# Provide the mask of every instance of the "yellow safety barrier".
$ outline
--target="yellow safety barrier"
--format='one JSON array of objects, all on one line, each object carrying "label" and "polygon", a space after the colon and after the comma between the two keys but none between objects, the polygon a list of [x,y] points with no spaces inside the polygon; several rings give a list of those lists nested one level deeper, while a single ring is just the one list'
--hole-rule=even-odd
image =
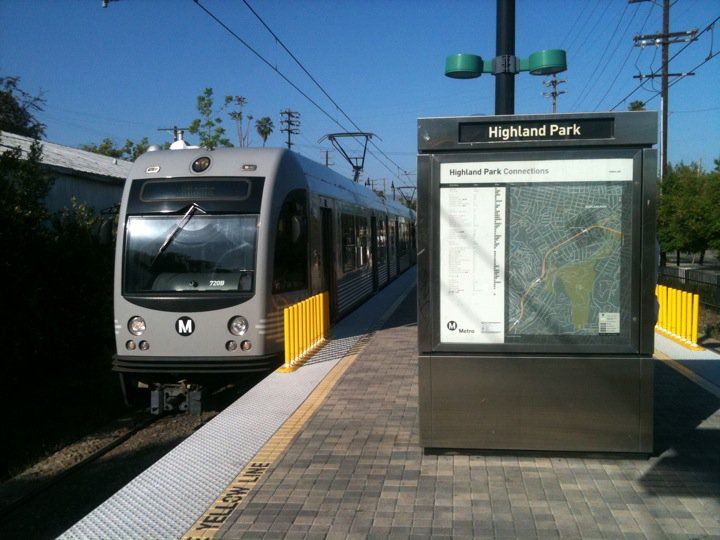
[{"label": "yellow safety barrier", "polygon": [[656,295],[659,305],[658,319],[656,325],[656,330],[663,335],[682,345],[694,350],[702,350],[703,348],[697,344],[699,320],[699,295],[661,285],[656,285]]},{"label": "yellow safety barrier", "polygon": [[291,372],[296,370],[311,353],[323,344],[328,334],[330,326],[329,301],[329,293],[323,292],[284,309],[284,330],[285,348],[284,365],[277,371],[284,372]]}]

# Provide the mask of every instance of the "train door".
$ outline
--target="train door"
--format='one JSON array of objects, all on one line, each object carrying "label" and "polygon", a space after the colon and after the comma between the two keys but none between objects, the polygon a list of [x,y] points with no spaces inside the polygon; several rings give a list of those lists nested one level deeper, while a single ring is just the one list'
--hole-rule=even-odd
[{"label": "train door", "polygon": [[371,218],[371,257],[372,271],[373,291],[377,291],[379,288],[378,248],[377,235],[377,218],[373,215]]},{"label": "train door", "polygon": [[322,254],[323,276],[325,289],[329,292],[330,316],[330,320],[334,321],[336,317],[336,285],[335,262],[335,254],[333,238],[333,220],[332,209],[324,207],[321,210],[322,244]]}]

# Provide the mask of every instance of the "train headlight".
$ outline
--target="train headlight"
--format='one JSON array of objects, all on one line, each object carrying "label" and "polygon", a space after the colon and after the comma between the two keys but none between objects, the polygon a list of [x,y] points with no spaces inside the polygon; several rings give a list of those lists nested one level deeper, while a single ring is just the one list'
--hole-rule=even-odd
[{"label": "train headlight", "polygon": [[142,317],[138,316],[133,316],[128,322],[128,329],[133,335],[140,336],[145,332],[146,328],[146,322]]},{"label": "train headlight", "polygon": [[210,167],[211,161],[209,157],[204,156],[196,159],[192,164],[191,168],[193,172],[197,173],[201,173],[205,171]]},{"label": "train headlight", "polygon": [[237,316],[230,319],[228,324],[228,328],[230,332],[234,335],[239,336],[243,335],[247,330],[249,325],[247,319],[241,316]]}]

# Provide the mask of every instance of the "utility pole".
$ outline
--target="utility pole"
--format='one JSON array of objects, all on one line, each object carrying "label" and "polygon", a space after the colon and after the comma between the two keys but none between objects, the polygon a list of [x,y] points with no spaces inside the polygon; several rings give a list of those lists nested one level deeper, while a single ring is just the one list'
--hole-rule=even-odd
[{"label": "utility pole", "polygon": [[300,118],[300,113],[292,110],[288,108],[288,109],[281,111],[280,114],[285,116],[285,118],[281,120],[281,125],[286,127],[281,128],[281,132],[287,132],[287,146],[290,150],[292,146],[291,136],[294,134],[299,134]]},{"label": "utility pole", "polygon": [[568,81],[566,79],[558,80],[555,74],[553,74],[551,80],[547,81],[542,81],[544,86],[552,88],[552,91],[548,92],[543,92],[543,96],[552,98],[552,112],[555,113],[557,112],[557,96],[567,93],[564,91],[558,91],[557,86],[564,83]]},{"label": "utility pole", "polygon": [[332,166],[335,164],[331,162],[330,157],[330,150],[325,150],[323,151],[325,158],[325,166],[328,167]]},{"label": "utility pole", "polygon": [[[669,104],[669,77],[693,75],[695,73],[669,73],[669,44],[692,41],[696,39],[697,29],[681,32],[669,32],[670,8],[670,0],[663,0],[663,24],[662,33],[658,34],[640,35],[634,36],[634,45],[643,47],[651,44],[662,46],[661,88],[661,136],[660,159],[660,179],[664,178],[667,172],[668,150],[667,152]],[[633,77],[641,80],[648,78],[656,78],[657,74],[653,73],[646,75],[638,75]],[[629,3],[637,3],[650,0],[629,0]]]}]

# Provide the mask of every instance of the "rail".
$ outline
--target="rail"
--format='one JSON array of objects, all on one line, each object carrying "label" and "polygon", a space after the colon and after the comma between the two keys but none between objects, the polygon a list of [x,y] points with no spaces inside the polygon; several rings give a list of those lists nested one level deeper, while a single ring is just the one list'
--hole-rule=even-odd
[{"label": "rail", "polygon": [[656,295],[659,305],[659,311],[656,326],[657,331],[676,342],[693,350],[699,350],[704,349],[697,344],[698,339],[699,311],[700,300],[699,295],[662,285],[656,285]]},{"label": "rail", "polygon": [[325,342],[329,329],[329,292],[322,292],[284,309],[284,331],[285,347],[284,364],[278,371],[285,372],[292,372],[299,368],[308,356]]}]

